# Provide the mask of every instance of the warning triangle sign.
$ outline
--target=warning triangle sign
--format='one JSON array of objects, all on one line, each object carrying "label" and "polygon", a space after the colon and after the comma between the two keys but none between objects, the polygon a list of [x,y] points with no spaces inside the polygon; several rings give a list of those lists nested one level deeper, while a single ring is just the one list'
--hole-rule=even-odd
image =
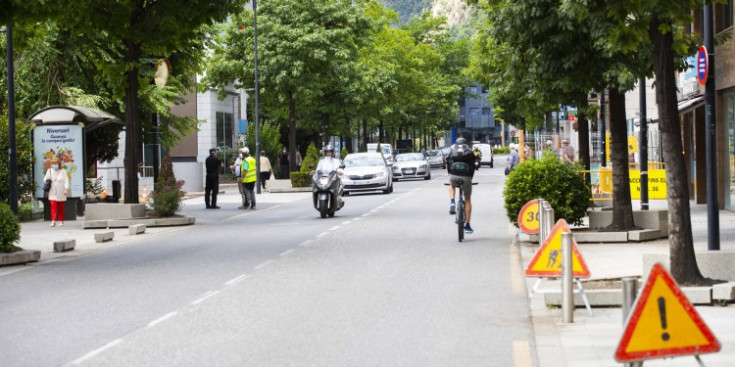
[{"label": "warning triangle sign", "polygon": [[615,353],[615,359],[619,362],[624,362],[667,357],[717,352],[721,349],[721,345],[704,322],[670,275],[661,264],[656,263],[653,267],[644,287],[637,299],[634,307],[628,318],[622,337]]},{"label": "warning triangle sign", "polygon": [[[528,265],[525,271],[525,276],[554,277],[562,277],[562,246],[561,233],[572,233],[567,223],[564,219],[560,219],[552,229],[551,233],[541,246],[537,251],[534,257]],[[588,278],[591,274],[578,249],[576,242],[572,238],[572,256],[573,260],[572,269],[573,276],[577,278]]]}]

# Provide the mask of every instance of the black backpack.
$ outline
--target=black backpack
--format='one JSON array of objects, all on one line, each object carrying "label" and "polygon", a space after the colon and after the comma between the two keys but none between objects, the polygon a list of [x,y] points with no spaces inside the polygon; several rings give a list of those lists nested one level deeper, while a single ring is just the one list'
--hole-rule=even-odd
[{"label": "black backpack", "polygon": [[[462,176],[468,176],[471,174],[472,170],[470,163],[474,157],[472,151],[465,146],[459,146],[452,149],[449,155],[449,160],[450,164],[449,169],[449,173],[453,175]],[[470,159],[466,158],[470,156]]]}]

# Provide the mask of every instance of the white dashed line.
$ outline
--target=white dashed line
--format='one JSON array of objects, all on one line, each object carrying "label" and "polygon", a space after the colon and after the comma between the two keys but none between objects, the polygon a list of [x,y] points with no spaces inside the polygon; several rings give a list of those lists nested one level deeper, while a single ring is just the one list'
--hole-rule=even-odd
[{"label": "white dashed line", "polygon": [[70,364],[79,364],[101,353],[106,350],[111,348],[121,343],[123,341],[120,339],[116,339],[95,350],[90,352],[79,358],[71,362]]},{"label": "white dashed line", "polygon": [[349,220],[344,222],[340,225],[345,225],[350,223],[351,221],[350,222]]},{"label": "white dashed line", "polygon": [[269,260],[255,267],[254,270],[258,270],[265,267],[271,263],[272,261],[273,260]]},{"label": "white dashed line", "polygon": [[279,256],[284,257],[288,255],[294,251],[294,249],[290,249],[290,250],[285,251],[280,254]]},{"label": "white dashed line", "polygon": [[324,232],[320,233],[320,234],[316,236],[317,238],[322,237],[328,234],[328,232]]},{"label": "white dashed line", "polygon": [[167,314],[154,320],[149,323],[148,322],[147,328],[153,327],[154,326],[170,318],[174,317],[177,313],[178,312],[171,312]]},{"label": "white dashed line", "polygon": [[376,209],[371,210],[370,213],[374,213],[378,211],[377,207]]},{"label": "white dashed line", "polygon": [[306,247],[309,246],[312,241],[313,243],[313,240],[306,240],[296,246],[302,247]]},{"label": "white dashed line", "polygon": [[244,280],[251,276],[247,274],[243,274],[225,283],[225,285],[232,285],[238,283],[243,280]]},{"label": "white dashed line", "polygon": [[217,290],[219,291],[212,291],[208,292],[203,296],[200,298],[196,300],[191,303],[193,305],[195,305],[202,302],[207,299],[219,293],[221,291]]},{"label": "white dashed line", "polygon": [[329,229],[329,231],[333,231],[339,228],[340,228],[339,224],[338,226],[335,226]]}]

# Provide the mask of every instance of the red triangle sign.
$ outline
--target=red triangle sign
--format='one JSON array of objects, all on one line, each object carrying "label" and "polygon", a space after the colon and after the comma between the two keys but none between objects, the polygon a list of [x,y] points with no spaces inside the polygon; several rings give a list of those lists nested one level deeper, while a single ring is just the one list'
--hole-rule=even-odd
[{"label": "red triangle sign", "polygon": [[657,262],[653,267],[643,289],[638,297],[634,307],[628,318],[624,331],[614,356],[618,362],[638,361],[648,359],[717,352],[721,349],[721,345],[677,285],[672,276]]},{"label": "red triangle sign", "polygon": [[[554,277],[562,277],[562,262],[561,233],[572,233],[567,223],[564,219],[560,219],[553,228],[550,234],[536,253],[534,257],[528,265],[525,271],[525,276]],[[572,238],[573,263],[572,268],[572,273],[575,278],[589,278],[591,274],[577,246],[576,241]]]}]

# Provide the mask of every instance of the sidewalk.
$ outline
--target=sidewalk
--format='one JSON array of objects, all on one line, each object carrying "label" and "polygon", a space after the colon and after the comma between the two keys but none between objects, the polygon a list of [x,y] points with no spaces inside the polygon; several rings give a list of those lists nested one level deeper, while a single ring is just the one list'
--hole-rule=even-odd
[{"label": "sidewalk", "polygon": [[[530,305],[538,358],[540,367],[555,367],[559,366],[576,367],[622,366],[613,357],[624,328],[621,308],[593,308],[593,316],[589,316],[585,308],[577,308],[574,313],[574,324],[562,324],[562,309],[545,307],[543,294],[534,294]],[[643,270],[642,256],[646,253],[668,253],[668,239],[641,243],[578,244],[580,251],[591,271],[593,279],[613,279],[631,276],[642,276]],[[701,355],[706,366],[735,366],[735,304],[728,307],[708,306],[694,307],[723,347],[719,353]],[[707,206],[692,204],[691,217],[695,251],[707,251]],[[722,252],[735,252],[735,213],[720,210],[720,247]],[[698,366],[693,356],[644,361],[644,366]],[[539,245],[521,242],[520,249],[524,268],[532,258]],[[651,201],[651,209],[666,209],[666,201]],[[531,289],[537,278],[526,278],[527,290]],[[639,202],[634,201],[633,208],[640,208]]]},{"label": "sidewalk", "polygon": [[[84,216],[80,216],[74,221],[66,221],[63,226],[49,227],[50,222],[44,221],[21,222],[20,242],[16,245],[26,250],[37,250],[42,252],[40,262],[23,265],[13,265],[0,268],[0,276],[27,269],[49,261],[61,261],[99,251],[103,251],[111,247],[121,245],[145,238],[182,229],[190,226],[160,227],[148,227],[143,235],[130,235],[127,228],[93,229],[83,229]],[[188,193],[182,203],[181,214],[197,217],[197,223],[202,219],[212,216],[220,215],[230,209],[226,207],[219,211],[213,211],[205,210],[203,192]],[[294,201],[306,197],[310,193],[269,193],[264,191],[256,197],[259,205],[275,204]],[[218,197],[218,204],[224,204],[235,209],[240,202],[240,195],[236,184],[222,184],[220,188],[220,193]],[[74,250],[60,253],[54,252],[53,242],[65,239],[76,239],[76,246]],[[114,240],[109,242],[95,243],[94,235],[101,232],[114,232]],[[233,211],[233,216],[243,211]]]}]

